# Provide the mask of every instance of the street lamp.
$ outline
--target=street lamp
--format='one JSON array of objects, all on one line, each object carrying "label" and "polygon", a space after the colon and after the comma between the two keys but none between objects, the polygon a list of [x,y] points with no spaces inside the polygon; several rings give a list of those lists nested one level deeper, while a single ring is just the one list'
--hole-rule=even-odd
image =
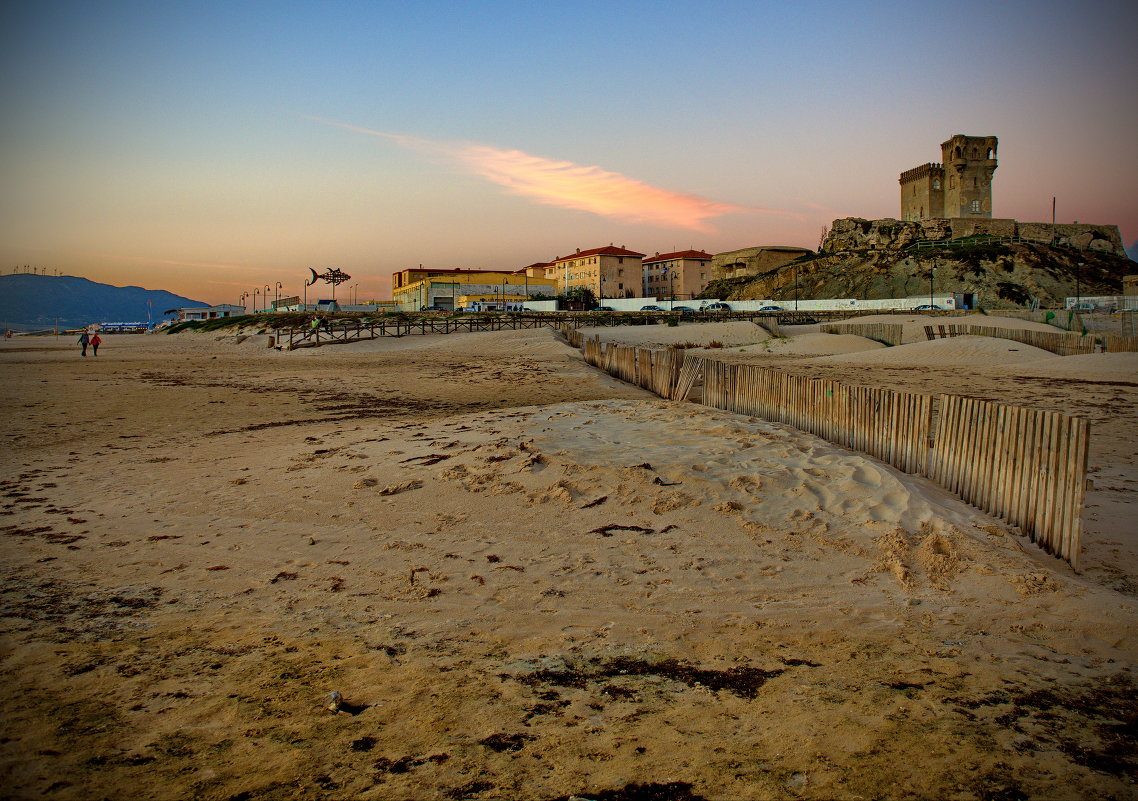
[{"label": "street lamp", "polygon": [[799,267],[796,261],[794,266],[795,296],[795,310],[797,313],[799,306],[798,307],[799,296]]},{"label": "street lamp", "polygon": [[254,314],[257,313],[257,299],[260,294],[260,290],[255,288],[253,295],[254,300],[253,309]]},{"label": "street lamp", "polygon": [[934,304],[934,288],[935,266],[930,266],[930,293],[929,304],[931,308]]},{"label": "street lamp", "polygon": [[242,307],[244,314],[246,300],[250,297],[250,294],[246,291],[241,294],[239,301],[239,305]]},{"label": "street lamp", "polygon": [[275,287],[275,300],[279,302],[280,296],[280,291],[283,287],[282,282],[276,282]]},{"label": "street lamp", "polygon": [[271,287],[265,284],[263,297],[264,299],[264,306],[269,307],[268,297],[270,293]]},{"label": "street lamp", "polygon": [[1081,269],[1085,262],[1078,261],[1076,267],[1076,309],[1081,305]]}]

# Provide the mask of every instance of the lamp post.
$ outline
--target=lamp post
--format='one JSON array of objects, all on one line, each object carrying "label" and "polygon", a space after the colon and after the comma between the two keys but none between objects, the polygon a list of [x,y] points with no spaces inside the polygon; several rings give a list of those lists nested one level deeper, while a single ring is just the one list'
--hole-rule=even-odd
[{"label": "lamp post", "polygon": [[253,311],[255,315],[257,312],[257,299],[260,293],[260,289],[255,289],[253,293],[254,304],[253,305]]},{"label": "lamp post", "polygon": [[1079,261],[1076,266],[1076,309],[1081,305],[1081,269],[1084,264],[1083,262]]},{"label": "lamp post", "polygon": [[264,289],[263,300],[265,308],[269,307],[269,303],[268,298],[271,290],[271,286],[265,285]]},{"label": "lamp post", "polygon": [[280,295],[280,291],[283,287],[282,282],[276,282],[275,287],[275,300],[279,303]]},{"label": "lamp post", "polygon": [[930,307],[934,305],[934,288],[935,266],[930,266],[930,294],[929,303]]},{"label": "lamp post", "polygon": [[799,306],[798,307],[799,295],[799,268],[797,263],[795,263],[794,270],[794,282],[795,280],[794,288],[795,294],[794,298],[795,302],[795,310],[797,313]]},{"label": "lamp post", "polygon": [[250,294],[246,291],[241,294],[239,301],[239,305],[242,307],[244,314],[246,300],[250,297]]}]

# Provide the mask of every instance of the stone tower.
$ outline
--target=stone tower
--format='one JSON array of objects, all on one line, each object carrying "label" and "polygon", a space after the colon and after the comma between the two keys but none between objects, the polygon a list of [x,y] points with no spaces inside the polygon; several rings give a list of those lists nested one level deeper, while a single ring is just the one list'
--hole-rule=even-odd
[{"label": "stone tower", "polygon": [[901,188],[901,219],[916,220],[935,218],[992,218],[991,180],[996,168],[997,137],[956,134],[941,145],[943,163],[930,163],[902,172],[899,181]]}]

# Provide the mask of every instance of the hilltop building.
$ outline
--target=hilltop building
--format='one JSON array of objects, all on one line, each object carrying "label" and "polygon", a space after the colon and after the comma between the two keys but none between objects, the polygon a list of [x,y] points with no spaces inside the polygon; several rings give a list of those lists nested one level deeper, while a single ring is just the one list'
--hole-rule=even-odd
[{"label": "hilltop building", "polygon": [[957,134],[941,144],[943,162],[924,164],[901,173],[899,180],[901,188],[901,219],[907,221],[944,218],[992,218],[992,178],[997,166],[996,159],[998,140],[996,136],[972,136]]},{"label": "hilltop building", "polygon": [[690,299],[697,296],[710,279],[710,263],[713,255],[696,249],[663,254],[657,253],[652,257],[643,259],[643,275],[642,296],[646,297]]},{"label": "hilltop building", "polygon": [[610,244],[609,246],[582,251],[578,249],[575,253],[555,259],[545,274],[557,283],[557,291],[560,295],[577,288],[590,289],[598,299],[615,298],[643,297],[643,254]]},{"label": "hilltop building", "polygon": [[756,246],[732,251],[715,254],[710,263],[711,280],[718,280],[758,276],[777,269],[799,257],[813,253],[810,249],[796,246]]}]

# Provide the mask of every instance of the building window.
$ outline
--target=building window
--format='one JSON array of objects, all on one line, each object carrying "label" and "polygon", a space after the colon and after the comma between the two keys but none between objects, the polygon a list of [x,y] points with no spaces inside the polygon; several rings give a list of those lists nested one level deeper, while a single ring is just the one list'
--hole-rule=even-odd
[{"label": "building window", "polygon": [[975,213],[980,212],[980,200],[973,200],[971,203],[971,211]]}]

